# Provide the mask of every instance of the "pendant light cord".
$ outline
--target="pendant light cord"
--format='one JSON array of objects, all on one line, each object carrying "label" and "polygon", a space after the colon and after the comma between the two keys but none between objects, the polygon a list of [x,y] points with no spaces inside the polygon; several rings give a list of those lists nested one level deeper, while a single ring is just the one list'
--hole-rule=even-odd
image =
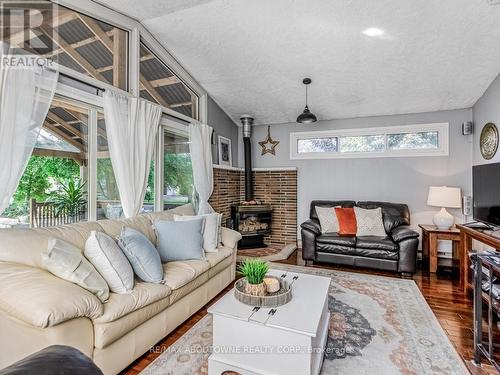
[{"label": "pendant light cord", "polygon": [[308,84],[306,84],[306,108],[308,105]]}]

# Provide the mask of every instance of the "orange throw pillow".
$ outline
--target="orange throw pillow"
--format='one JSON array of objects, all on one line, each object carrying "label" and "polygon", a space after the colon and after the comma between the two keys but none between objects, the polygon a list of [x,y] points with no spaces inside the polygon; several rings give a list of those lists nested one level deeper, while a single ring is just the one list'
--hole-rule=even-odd
[{"label": "orange throw pillow", "polygon": [[339,235],[350,235],[354,236],[357,232],[357,223],[355,215],[355,212],[353,208],[340,208],[336,207],[335,210],[339,225]]}]

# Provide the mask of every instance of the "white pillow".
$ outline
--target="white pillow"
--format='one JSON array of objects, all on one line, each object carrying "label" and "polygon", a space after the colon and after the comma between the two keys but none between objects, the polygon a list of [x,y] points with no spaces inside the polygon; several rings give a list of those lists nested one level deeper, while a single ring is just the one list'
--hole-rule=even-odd
[{"label": "white pillow", "polygon": [[357,236],[374,236],[387,237],[383,222],[382,211],[380,207],[375,209],[365,209],[357,207],[354,207],[355,214],[357,223]]},{"label": "white pillow", "polygon": [[320,224],[322,233],[334,233],[339,231],[339,225],[335,210],[335,208],[341,206],[331,207],[324,207],[316,206],[315,208]]},{"label": "white pillow", "polygon": [[174,221],[182,221],[193,220],[201,217],[204,219],[203,234],[203,248],[205,252],[218,252],[218,247],[221,241],[220,236],[220,230],[222,218],[222,214],[216,213],[212,213],[196,216],[186,216],[174,215]]},{"label": "white pillow", "polygon": [[109,236],[103,232],[92,231],[86,242],[84,254],[87,258],[94,266],[108,284],[111,291],[115,293],[122,294],[128,293],[133,289],[134,283],[134,272],[128,260],[116,242]]},{"label": "white pillow", "polygon": [[42,261],[47,270],[56,276],[62,279],[76,284],[96,295],[103,303],[107,301],[109,297],[109,288],[107,283],[94,267],[82,254],[80,249],[60,239],[53,238],[48,240],[48,248],[41,253]]}]

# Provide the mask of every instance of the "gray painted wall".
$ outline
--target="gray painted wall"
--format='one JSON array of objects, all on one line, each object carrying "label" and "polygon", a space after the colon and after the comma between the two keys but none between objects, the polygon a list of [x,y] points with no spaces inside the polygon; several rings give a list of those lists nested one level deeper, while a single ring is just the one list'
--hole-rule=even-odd
[{"label": "gray painted wall", "polygon": [[225,137],[231,139],[232,149],[232,154],[233,166],[238,166],[238,127],[231,119],[211,97],[208,97],[208,106],[207,110],[208,120],[208,124],[214,128],[214,143],[212,146],[213,163],[218,165],[218,136],[220,135]]},{"label": "gray painted wall", "polygon": [[[270,126],[272,139],[280,140],[275,157],[269,154],[262,156],[257,142],[266,138],[268,126],[255,126],[253,136],[253,158],[255,167],[277,167],[294,166],[298,168],[298,219],[300,223],[307,219],[310,201],[314,199],[334,199],[377,200],[408,203],[412,214],[412,226],[422,223],[431,223],[436,209],[426,205],[428,189],[430,185],[460,186],[465,194],[471,195],[472,136],[461,136],[461,123],[472,119],[471,109],[414,114],[323,121],[310,125],[291,123]],[[446,122],[450,123],[450,149],[449,156],[439,157],[417,157],[395,158],[305,160],[289,160],[289,132],[303,131],[402,125],[429,123]],[[459,210],[450,210],[460,221],[464,220]]]},{"label": "gray painted wall", "polygon": [[473,107],[473,120],[475,125],[474,134],[473,161],[474,165],[482,164],[492,162],[500,162],[500,151],[489,161],[486,160],[481,156],[479,144],[480,134],[482,129],[486,123],[491,122],[495,123],[500,129],[500,74],[492,83],[483,95]]}]

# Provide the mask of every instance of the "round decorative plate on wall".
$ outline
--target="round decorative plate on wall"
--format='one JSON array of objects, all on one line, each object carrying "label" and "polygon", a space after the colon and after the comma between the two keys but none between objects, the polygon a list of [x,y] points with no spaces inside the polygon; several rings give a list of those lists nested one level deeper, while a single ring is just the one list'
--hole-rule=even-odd
[{"label": "round decorative plate on wall", "polygon": [[482,155],[484,159],[489,160],[493,158],[497,151],[498,147],[499,139],[499,135],[498,130],[495,124],[491,123],[487,123],[483,128],[481,132],[480,139],[480,150]]}]

